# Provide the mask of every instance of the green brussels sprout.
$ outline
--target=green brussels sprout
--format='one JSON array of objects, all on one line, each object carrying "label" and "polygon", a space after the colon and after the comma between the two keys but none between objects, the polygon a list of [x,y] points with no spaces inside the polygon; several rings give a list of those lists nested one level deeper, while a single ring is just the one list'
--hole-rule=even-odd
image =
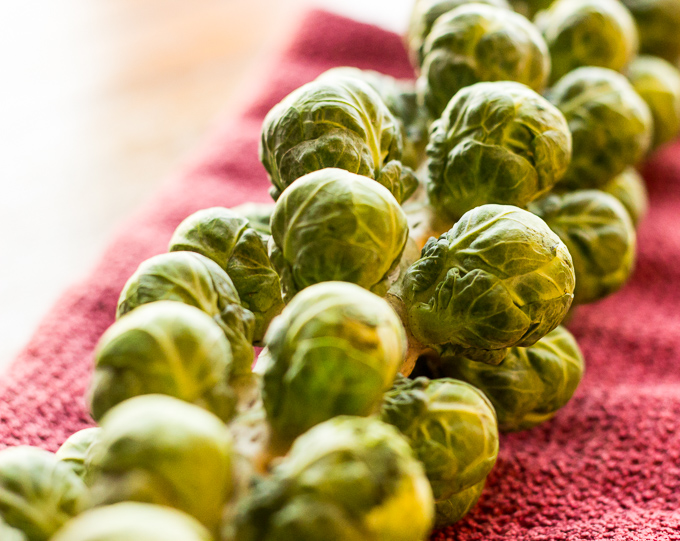
[{"label": "green brussels sprout", "polygon": [[547,10],[540,13],[534,22],[542,33],[550,50],[552,64],[551,79],[554,82],[573,70],[583,66],[597,66],[621,72],[638,52],[638,35],[636,25],[630,12],[617,0],[556,0]]},{"label": "green brussels sprout", "polygon": [[373,88],[362,80],[341,73],[326,75],[295,90],[269,112],[263,123],[260,147],[260,159],[268,173],[273,185],[270,190],[272,198],[277,200],[283,191],[298,178],[324,168],[335,167],[374,179],[389,190],[400,203],[408,199],[417,187],[418,181],[412,170],[401,163],[403,148],[399,123]]},{"label": "green brussels sprout", "polygon": [[489,399],[495,408],[499,428],[504,431],[517,431],[534,427],[550,419],[570,400],[582,378],[585,369],[583,357],[575,338],[561,325],[532,346],[525,348],[512,348],[501,364],[497,366],[486,365],[463,358],[442,359],[436,374],[463,380],[480,389]]},{"label": "green brussels sprout", "polygon": [[390,292],[390,300],[402,306],[406,323],[417,344],[409,348],[416,351],[418,344],[427,347],[444,346],[458,350],[469,348],[485,350],[501,350],[508,347],[531,345],[555,328],[563,319],[572,303],[575,278],[571,256],[565,245],[543,220],[531,213],[513,206],[483,205],[466,213],[451,230],[437,239],[433,238],[424,246],[421,259],[409,268],[402,283]]},{"label": "green brussels sprout", "polygon": [[352,67],[331,68],[319,77],[334,77],[338,75],[358,78],[370,85],[381,98],[400,125],[403,144],[403,151],[401,161],[404,165],[414,169],[418,168],[423,158],[425,148],[427,144],[430,119],[425,109],[418,106],[414,82],[409,80],[399,80],[376,71],[359,69]]},{"label": "green brussels sprout", "polygon": [[646,185],[644,180],[638,172],[634,168],[630,167],[603,187],[603,191],[612,195],[621,202],[628,212],[634,227],[637,227],[648,211],[648,195]]},{"label": "green brussels sprout", "polygon": [[348,540],[387,541],[421,541],[427,538],[432,525],[434,506],[430,488],[421,466],[414,457],[408,444],[395,428],[376,419],[344,416],[335,418],[315,427],[297,439],[288,456],[240,503],[234,520],[227,522],[226,540],[251,541],[344,541]]},{"label": "green brussels sprout", "polygon": [[9,526],[0,518],[0,539],[3,541],[26,541],[27,539],[21,531],[16,529]]},{"label": "green brussels sprout", "polygon": [[231,348],[222,330],[211,317],[195,307],[172,301],[158,301],[138,308],[112,325],[102,336],[95,351],[95,369],[91,385],[90,403],[92,416],[97,421],[114,406],[132,397],[147,394],[165,394],[195,404],[212,412],[225,421],[231,417],[234,411],[235,394],[228,384],[232,369]]},{"label": "green brussels sprout", "polygon": [[280,313],[283,306],[280,281],[267,254],[267,247],[259,233],[251,227],[247,219],[226,208],[215,207],[198,211],[184,220],[175,231],[170,241],[169,252],[184,251],[197,252],[215,261],[230,277],[238,293],[242,306],[251,311],[255,317],[254,341],[260,342],[272,318]]},{"label": "green brussels sprout", "polygon": [[70,436],[61,446],[55,454],[56,458],[65,464],[82,479],[85,479],[86,475],[85,463],[87,454],[90,448],[95,442],[99,436],[101,429],[98,427],[91,427],[79,431]]},{"label": "green brussels sprout", "polygon": [[190,516],[174,509],[145,503],[125,502],[88,511],[70,522],[60,530],[51,541],[212,541],[211,535],[200,523]]},{"label": "green brussels sprout", "polygon": [[91,476],[92,496],[96,505],[105,505],[126,501],[146,502],[172,507],[190,514],[212,531],[216,531],[221,520],[223,507],[231,495],[233,487],[232,457],[232,439],[226,426],[213,414],[201,408],[169,396],[159,395],[143,395],[128,400],[112,408],[101,421],[102,432],[88,454],[86,465]]},{"label": "green brussels sprout", "polygon": [[423,45],[435,22],[439,17],[456,8],[471,3],[479,3],[486,4],[510,10],[510,6],[506,0],[416,0],[411,13],[406,39],[409,50],[412,63],[415,67],[420,67],[423,62]]},{"label": "green brussels sprout", "polygon": [[404,331],[400,320],[385,300],[355,285],[342,282],[326,282],[308,288],[296,296],[279,317],[275,318],[265,338],[269,351],[269,360],[263,374],[263,400],[273,430],[281,439],[290,441],[316,424],[339,415],[365,416],[376,412],[380,405],[383,393],[390,388],[404,357],[406,342]]},{"label": "green brussels sprout", "polygon": [[82,480],[52,453],[35,447],[19,446],[0,451],[0,519],[10,527],[20,530],[29,541],[46,541],[66,522],[83,511],[88,507],[88,491]]},{"label": "green brussels sprout", "polygon": [[546,96],[565,116],[572,134],[573,148],[571,165],[558,186],[569,190],[602,187],[628,167],[637,163],[645,156],[651,142],[653,120],[649,108],[624,76],[612,70],[596,67],[582,67],[571,72],[558,81]]},{"label": "green brussels sprout", "polygon": [[510,82],[477,83],[461,90],[450,102],[440,119],[434,122],[428,147],[428,195],[432,206],[454,219],[475,207],[488,203],[509,204],[522,207],[551,189],[567,170],[571,155],[571,135],[566,121],[561,112],[542,97],[522,84]]},{"label": "green brussels sprout", "polygon": [[463,88],[483,81],[515,81],[526,85],[539,93],[543,90],[548,80],[550,69],[550,58],[547,46],[539,31],[524,17],[509,10],[471,2],[446,13],[436,20],[423,46],[423,63],[417,85],[420,100],[428,107],[433,117],[438,119],[454,95]]},{"label": "green brussels sprout", "polygon": [[407,219],[402,209],[388,190],[367,178],[334,168],[313,172],[299,179],[280,196],[272,217],[272,235],[269,246],[271,259],[281,278],[284,299],[288,301],[299,291],[313,284],[326,281],[345,281],[355,283],[380,295],[384,295],[388,289],[390,275],[398,265],[408,237]]},{"label": "green brussels sprout", "polygon": [[632,14],[637,24],[640,36],[640,45],[641,53],[661,57],[673,64],[677,64],[680,59],[680,2],[676,0],[621,0]]},{"label": "green brussels sprout", "polygon": [[248,220],[250,226],[257,231],[265,243],[271,235],[270,219],[274,209],[274,203],[258,203],[248,202],[233,208],[232,206],[231,211],[243,217]]},{"label": "green brussels sprout", "polygon": [[493,406],[481,391],[466,383],[452,379],[430,380],[424,376],[412,380],[401,377],[385,396],[381,412],[381,419],[399,429],[409,442],[417,459],[424,465],[425,472],[431,485],[435,501],[447,500],[453,496],[483,481],[494,466],[498,453],[498,427]]},{"label": "green brussels sprout", "polygon": [[165,300],[177,301],[200,309],[215,319],[222,329],[230,343],[233,359],[232,374],[249,373],[254,357],[254,351],[252,346],[255,321],[253,314],[241,305],[239,296],[231,279],[219,265],[203,255],[192,252],[174,252],[156,256],[144,261],[126,283],[119,298],[116,317],[120,318],[132,310],[144,304]]},{"label": "green brussels sprout", "polygon": [[649,56],[643,56],[634,60],[629,67],[627,75],[635,90],[649,106],[653,119],[654,128],[653,147],[658,147],[676,138],[680,132],[680,73],[677,68],[663,59]]},{"label": "green brussels sprout", "polygon": [[576,276],[576,288],[574,294],[574,305],[590,303],[603,298],[617,291],[627,282],[633,271],[635,260],[636,234],[631,219],[623,205],[613,196],[598,190],[580,190],[560,195],[552,195],[531,205],[530,210],[542,218],[566,245],[572,257]]},{"label": "green brussels sprout", "polygon": [[436,501],[435,506],[435,528],[439,529],[455,523],[460,520],[469,513],[479,500],[483,491],[486,482],[486,478],[481,482],[453,495],[450,499]]}]

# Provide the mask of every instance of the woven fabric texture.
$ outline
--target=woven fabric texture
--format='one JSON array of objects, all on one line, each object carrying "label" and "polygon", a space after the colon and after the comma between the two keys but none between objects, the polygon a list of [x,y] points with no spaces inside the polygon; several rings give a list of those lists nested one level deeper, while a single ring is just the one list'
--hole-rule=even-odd
[{"label": "woven fabric texture", "polygon": [[[502,436],[500,457],[477,508],[460,523],[432,535],[436,541],[680,540],[680,143],[657,152],[643,169],[651,197],[651,211],[639,230],[639,252],[636,275],[623,291],[607,300],[581,309],[571,326],[585,354],[588,374],[573,400],[554,420],[527,432]],[[165,251],[173,230],[189,213],[211,206],[234,206],[249,200],[267,201],[268,179],[257,157],[261,122],[269,109],[288,93],[332,66],[347,65],[373,69],[402,78],[414,77],[399,35],[320,11],[312,11],[305,17],[287,48],[279,53],[253,83],[252,99],[239,116],[227,120],[190,166],[167,183],[159,194],[121,228],[89,275],[68,289],[44,319],[31,340],[0,380],[0,447],[28,444],[55,450],[72,433],[92,424],[83,398],[91,375],[93,349],[102,332],[113,322],[116,302],[124,282],[144,259]]]}]

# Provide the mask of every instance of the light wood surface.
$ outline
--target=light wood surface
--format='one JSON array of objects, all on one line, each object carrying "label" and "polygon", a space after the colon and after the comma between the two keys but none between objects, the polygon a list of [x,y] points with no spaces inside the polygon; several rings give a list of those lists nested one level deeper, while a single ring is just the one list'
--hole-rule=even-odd
[{"label": "light wood surface", "polygon": [[6,0],[1,7],[0,59],[5,70],[0,92],[0,180],[3,196],[0,200],[0,229],[4,245],[0,261],[0,366],[8,361],[30,337],[39,320],[67,285],[88,271],[115,228],[160,186],[211,128],[212,123],[228,112],[240,83],[262,58],[282,45],[305,7],[312,3],[394,28],[403,26],[410,0],[282,0],[56,0]]}]

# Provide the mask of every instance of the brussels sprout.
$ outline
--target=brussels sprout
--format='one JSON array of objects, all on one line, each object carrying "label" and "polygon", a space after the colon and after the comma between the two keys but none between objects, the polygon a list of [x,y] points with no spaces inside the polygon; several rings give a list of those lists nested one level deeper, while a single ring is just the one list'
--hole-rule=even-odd
[{"label": "brussels sprout", "polygon": [[135,396],[147,394],[165,394],[203,407],[226,421],[233,415],[235,396],[228,384],[232,369],[231,348],[222,330],[212,318],[197,308],[173,301],[158,301],[138,308],[112,325],[102,336],[95,351],[95,370],[91,386],[90,402],[92,417],[97,421],[116,404]]},{"label": "brussels sprout", "polygon": [[469,384],[451,379],[430,380],[422,376],[413,380],[401,377],[385,396],[381,412],[381,420],[397,427],[407,438],[417,459],[423,464],[436,502],[445,500],[483,481],[494,466],[498,453],[498,429],[495,412],[490,402],[480,391]]},{"label": "brussels sprout", "polygon": [[479,483],[473,486],[455,494],[449,499],[437,501],[435,504],[435,528],[441,528],[453,524],[461,519],[470,512],[471,509],[476,505],[480,498],[486,482],[486,478]]},{"label": "brussels sprout", "polygon": [[406,40],[410,53],[412,64],[417,67],[421,66],[423,62],[423,45],[435,22],[442,15],[458,7],[471,3],[479,3],[486,4],[510,10],[510,6],[506,0],[416,0],[411,13]]},{"label": "brussels sprout", "polygon": [[540,13],[535,22],[545,39],[550,51],[552,63],[551,80],[556,81],[574,69],[584,66],[597,66],[618,71],[623,70],[638,52],[638,37],[636,25],[629,11],[617,0],[556,0],[549,9]]},{"label": "brussels sprout", "polygon": [[162,300],[176,301],[196,307],[213,317],[223,330],[231,346],[233,358],[232,374],[249,373],[254,357],[252,343],[255,321],[254,315],[240,304],[240,299],[231,279],[219,265],[210,259],[194,252],[174,252],[155,256],[143,262],[125,285],[118,301],[117,319],[141,305]]},{"label": "brussels sprout", "polygon": [[436,374],[456,378],[467,382],[484,392],[494,406],[500,429],[504,431],[514,431],[528,429],[550,419],[570,400],[582,378],[585,369],[583,357],[575,338],[561,325],[532,346],[525,348],[512,348],[500,366],[489,366],[463,358],[442,359]]},{"label": "brussels sprout", "polygon": [[572,257],[576,276],[576,287],[574,295],[574,304],[586,304],[603,298],[619,290],[627,281],[633,270],[635,259],[636,236],[632,222],[624,206],[613,196],[598,190],[580,190],[562,195],[552,195],[532,205],[530,210],[543,218],[550,227],[566,245]]},{"label": "brussels sprout", "polygon": [[362,540],[417,541],[426,539],[432,524],[434,507],[430,488],[421,466],[414,457],[408,444],[396,429],[374,418],[338,417],[313,428],[298,439],[287,457],[241,502],[233,524],[229,522],[225,540],[252,541],[315,541],[321,539],[328,541]]},{"label": "brussels sprout", "polygon": [[653,147],[658,147],[676,138],[680,130],[680,73],[677,68],[662,59],[649,56],[636,58],[629,67],[627,75],[637,93],[642,97],[649,107],[653,118],[654,130]]},{"label": "brussels sprout", "polygon": [[399,122],[394,117],[380,97],[370,85],[360,79],[340,73],[335,75],[326,75],[301,87],[289,95],[268,113],[263,123],[260,147],[260,159],[268,173],[273,185],[269,192],[276,201],[283,191],[298,178],[315,171],[330,167],[336,167],[371,178],[387,188],[399,202],[405,201],[415,191],[418,182],[412,170],[401,163],[403,149]]},{"label": "brussels sprout", "polygon": [[260,203],[248,202],[241,205],[230,208],[232,212],[248,220],[250,226],[258,232],[265,243],[271,235],[270,219],[274,209],[274,203]]},{"label": "brussels sprout", "polygon": [[539,92],[543,90],[547,82],[550,70],[550,59],[547,45],[537,29],[524,17],[508,10],[478,3],[473,3],[456,8],[437,18],[423,46],[423,64],[417,84],[419,96],[436,119],[440,116],[453,96],[464,87],[485,81],[514,81],[522,83]]},{"label": "brussels sprout", "polygon": [[254,338],[257,343],[261,340],[272,318],[280,313],[283,306],[280,281],[269,260],[266,245],[259,233],[251,227],[247,219],[226,208],[215,207],[198,211],[184,220],[174,232],[169,247],[169,252],[184,251],[197,252],[215,261],[232,279],[242,305],[255,315],[255,325]]},{"label": "brussels sprout", "polygon": [[390,300],[403,308],[404,318],[416,342],[410,345],[410,355],[418,356],[418,347],[445,347],[457,350],[468,348],[487,350],[501,350],[508,347],[532,345],[560,323],[568,311],[572,301],[575,281],[573,264],[566,246],[541,219],[531,213],[512,206],[484,205],[466,213],[452,229],[438,239],[431,238],[423,249],[421,259],[409,268],[402,283],[390,292]]},{"label": "brussels sprout", "polygon": [[462,90],[452,99],[440,119],[433,124],[430,142],[427,148],[428,159],[428,191],[430,202],[436,209],[455,219],[474,207],[488,203],[509,204],[522,206],[550,190],[566,171],[571,157],[571,135],[563,114],[542,97],[522,84],[510,82],[477,83]]},{"label": "brussels sprout", "polygon": [[352,67],[331,68],[318,78],[329,77],[335,77],[339,75],[358,78],[370,85],[378,94],[399,123],[404,147],[401,160],[404,165],[415,169],[421,164],[428,138],[428,134],[430,119],[425,109],[418,106],[414,82],[409,80],[399,80],[387,75],[371,70],[363,70]]},{"label": "brussels sprout", "polygon": [[680,56],[680,2],[676,0],[622,0],[623,4],[629,9],[636,21],[640,35],[641,53],[662,57],[673,64],[677,64]]},{"label": "brussels sprout", "polygon": [[624,76],[606,68],[583,67],[566,74],[548,93],[547,98],[560,109],[566,118],[572,133],[573,149],[571,165],[559,184],[563,189],[597,188],[602,187],[628,167],[637,163],[643,158],[651,143],[652,129],[652,118],[648,107]]},{"label": "brussels sprout", "polygon": [[87,453],[99,436],[101,429],[98,427],[91,427],[79,431],[70,436],[61,446],[55,454],[56,458],[65,464],[83,480],[86,475],[85,461]]},{"label": "brussels sprout", "polygon": [[0,451],[0,519],[10,527],[20,530],[29,541],[46,541],[65,523],[88,507],[88,491],[82,480],[52,453],[35,447],[19,446]]},{"label": "brussels sprout", "polygon": [[91,482],[93,499],[96,504],[103,505],[127,501],[137,501],[173,507],[192,515],[212,531],[216,531],[221,520],[223,507],[233,489],[232,466],[232,439],[226,426],[210,412],[172,397],[161,395],[143,395],[128,400],[114,407],[102,419],[100,436],[88,454],[86,466],[92,477]]},{"label": "brussels sprout", "polygon": [[315,283],[338,280],[355,283],[380,295],[384,295],[389,287],[389,277],[398,265],[408,237],[408,228],[406,216],[395,199],[386,189],[364,177],[339,169],[323,169],[300,178],[284,192],[277,202],[272,219],[272,236],[269,246],[271,259],[280,276],[285,300],[289,301],[297,292]]},{"label": "brussels sprout", "polygon": [[174,509],[145,503],[125,502],[88,511],[64,526],[51,541],[212,541],[212,537],[206,529],[192,517]]},{"label": "brussels sprout", "polygon": [[621,202],[628,212],[635,228],[646,214],[648,209],[648,194],[644,179],[640,175],[633,167],[627,169],[603,187],[603,191],[612,195]]},{"label": "brussels sprout", "polygon": [[263,400],[272,428],[281,439],[290,441],[313,426],[337,415],[370,415],[379,408],[383,393],[390,388],[403,359],[406,347],[404,331],[399,319],[386,301],[355,285],[341,282],[327,282],[310,287],[299,294],[273,322],[266,336],[270,359],[264,373]]},{"label": "brussels sprout", "polygon": [[16,529],[9,526],[0,518],[0,539],[3,541],[25,541],[27,539],[21,531]]}]

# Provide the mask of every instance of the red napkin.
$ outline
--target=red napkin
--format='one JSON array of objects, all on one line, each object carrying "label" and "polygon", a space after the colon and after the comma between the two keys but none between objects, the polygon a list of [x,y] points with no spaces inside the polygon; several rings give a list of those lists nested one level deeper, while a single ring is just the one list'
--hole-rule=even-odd
[{"label": "red napkin", "polygon": [[[435,540],[570,540],[680,540],[680,143],[658,152],[643,170],[651,193],[651,212],[640,229],[638,266],[633,281],[621,292],[606,301],[582,308],[572,326],[587,359],[587,375],[575,398],[554,420],[527,432],[502,437],[499,461],[475,510],[461,522],[433,535]],[[121,287],[143,259],[165,251],[171,234],[182,218],[199,209],[217,205],[232,206],[249,200],[267,201],[268,179],[256,156],[260,127],[265,113],[286,94],[332,66],[348,65],[374,69],[399,77],[414,76],[399,36],[377,28],[316,10],[305,17],[291,45],[262,74],[250,105],[213,137],[199,160],[170,183],[120,231],[89,276],[66,291],[42,322],[31,341],[0,381],[0,447],[27,444],[54,450],[72,433],[92,424],[83,397],[90,377],[93,349],[102,332],[113,322],[116,303]]]}]

